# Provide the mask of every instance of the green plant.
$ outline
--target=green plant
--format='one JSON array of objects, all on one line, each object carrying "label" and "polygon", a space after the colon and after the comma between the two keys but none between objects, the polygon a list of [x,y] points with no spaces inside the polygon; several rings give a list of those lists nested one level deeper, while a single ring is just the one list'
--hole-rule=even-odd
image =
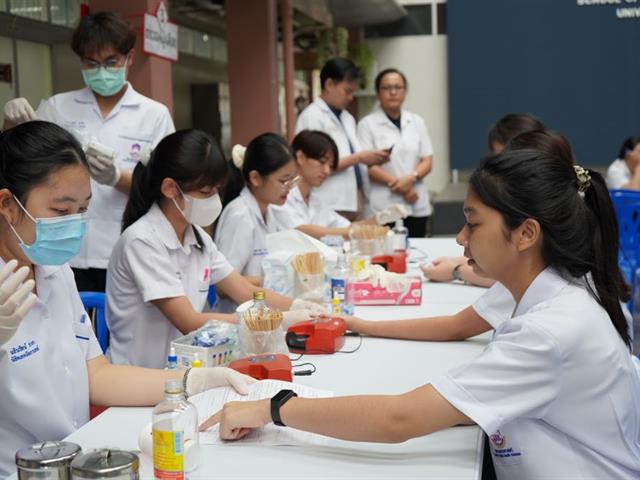
[{"label": "green plant", "polygon": [[360,43],[352,44],[349,50],[349,57],[360,69],[363,75],[361,87],[366,90],[370,84],[372,71],[375,58],[373,52],[367,43],[361,42]]},{"label": "green plant", "polygon": [[325,29],[319,32],[318,41],[317,65],[319,69],[331,58],[339,56],[342,57],[346,57],[348,52],[348,30],[343,27],[335,27]]}]

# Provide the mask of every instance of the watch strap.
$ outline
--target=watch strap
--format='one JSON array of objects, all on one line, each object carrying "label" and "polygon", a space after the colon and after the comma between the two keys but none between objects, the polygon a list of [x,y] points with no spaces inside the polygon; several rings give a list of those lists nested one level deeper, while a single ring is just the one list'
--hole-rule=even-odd
[{"label": "watch strap", "polygon": [[280,390],[275,396],[271,398],[270,405],[271,417],[274,424],[280,426],[286,426],[282,421],[280,414],[280,410],[283,405],[292,398],[298,396],[295,392],[291,390]]},{"label": "watch strap", "polygon": [[460,270],[460,269],[463,264],[458,264],[453,268],[452,273],[453,280],[462,281]]}]

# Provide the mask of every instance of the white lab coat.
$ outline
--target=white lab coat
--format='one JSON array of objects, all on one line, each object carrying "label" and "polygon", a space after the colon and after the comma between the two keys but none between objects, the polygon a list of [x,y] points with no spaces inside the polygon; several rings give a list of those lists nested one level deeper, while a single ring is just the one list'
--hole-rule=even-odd
[{"label": "white lab coat", "polygon": [[[400,120],[402,129],[397,128],[389,119],[382,109],[378,108],[358,122],[358,136],[362,150],[379,150],[393,147],[389,162],[379,166],[396,177],[411,175],[415,170],[422,157],[433,155],[433,150],[431,140],[424,121],[421,117],[415,114],[402,109]],[[413,185],[418,195],[418,200],[413,204],[406,202],[403,196],[392,192],[387,186],[370,181],[369,204],[373,214],[382,210],[393,204],[404,204],[410,216],[423,217],[431,215],[432,209],[427,188],[424,181],[418,181]]]},{"label": "white lab coat", "polygon": [[[359,152],[361,148],[356,133],[356,122],[352,115],[346,110],[342,112],[340,121],[322,98],[318,97],[309,105],[305,108],[297,118],[296,127],[296,133],[306,129],[323,131],[332,137],[338,148],[340,159],[352,154],[350,144],[355,152]],[[316,188],[316,194],[323,203],[334,210],[356,212],[358,205],[356,175],[353,167],[340,172],[332,173],[320,187]],[[369,183],[367,167],[362,165],[356,165],[360,170],[363,183],[363,191],[366,196],[369,189]]]},{"label": "white lab coat", "polygon": [[632,173],[623,159],[616,159],[608,168],[606,176],[606,184],[609,189],[620,189],[632,180]]},{"label": "white lab coat", "polygon": [[[41,102],[36,112],[38,118],[53,122],[70,131],[80,138],[96,137],[98,141],[116,151],[116,164],[122,172],[131,172],[139,160],[141,150],[153,148],[167,135],[175,131],[172,119],[166,106],[140,94],[134,90],[132,85],[128,84],[127,91],[105,120],[102,117],[93,92],[87,87],[80,90],[61,93]],[[87,229],[81,251],[70,263],[73,268],[106,268],[113,248],[120,235],[122,218],[127,200],[127,195],[112,187],[99,184],[91,179],[92,197],[87,215]]]},{"label": "white lab coat", "polygon": [[[34,267],[38,297],[36,304],[23,320],[13,338],[0,348],[0,477],[4,478],[15,471],[14,455],[17,450],[34,443],[50,440],[61,440],[89,420],[89,386],[86,362],[102,354],[101,349],[94,335],[90,319],[85,311],[78,294],[73,275],[68,265],[56,267]],[[0,267],[6,263],[0,259]]]},{"label": "white lab coat", "polygon": [[306,203],[298,187],[297,186],[289,192],[285,204],[281,206],[272,206],[272,215],[274,226],[277,231],[288,230],[293,229],[301,225],[318,225],[329,228],[340,228],[350,226],[351,222],[328,207],[323,202],[316,194],[316,189],[312,189],[309,200],[309,204]]},{"label": "white lab coat", "polygon": [[548,267],[529,286],[511,318],[499,325],[492,341],[478,358],[453,370],[432,384],[451,404],[479,425],[489,436],[494,465],[499,480],[552,478],[556,479],[597,478],[636,479],[640,477],[640,377],[627,348],[612,325],[606,313],[578,280],[565,278]]},{"label": "white lab coat", "polygon": [[151,301],[159,299],[183,296],[187,297],[195,311],[202,311],[206,301],[210,284],[215,284],[229,275],[234,269],[215,246],[210,236],[199,227],[187,228],[183,245],[179,240],[173,228],[157,204],[153,204],[149,212],[125,230],[115,246],[107,271],[106,304],[107,323],[110,331],[110,344],[107,354],[113,363],[135,365],[153,368],[163,368],[166,363],[170,342],[181,336],[180,332]]}]

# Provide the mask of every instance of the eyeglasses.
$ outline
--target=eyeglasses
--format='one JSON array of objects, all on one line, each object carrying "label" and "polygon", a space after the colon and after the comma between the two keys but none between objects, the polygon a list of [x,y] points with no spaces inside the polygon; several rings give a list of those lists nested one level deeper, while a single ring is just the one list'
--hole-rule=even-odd
[{"label": "eyeglasses", "polygon": [[108,58],[105,62],[101,63],[90,59],[83,58],[81,61],[83,69],[88,70],[103,68],[108,72],[112,73],[116,73],[118,69],[122,68],[126,62],[128,55],[124,55],[126,56],[112,57]]},{"label": "eyeglasses", "polygon": [[380,89],[386,93],[392,93],[401,92],[405,90],[405,86],[401,85],[389,85],[387,86],[381,86]]},{"label": "eyeglasses", "polygon": [[281,184],[285,190],[290,190],[296,186],[300,181],[302,177],[298,174],[297,176],[289,180],[285,181],[281,181],[279,180]]}]

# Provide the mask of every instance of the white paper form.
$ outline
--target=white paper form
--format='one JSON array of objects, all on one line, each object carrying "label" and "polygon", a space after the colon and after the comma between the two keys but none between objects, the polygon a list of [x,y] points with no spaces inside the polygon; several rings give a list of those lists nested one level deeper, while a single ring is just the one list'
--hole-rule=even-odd
[{"label": "white paper form", "polygon": [[[199,424],[221,409],[225,403],[235,401],[253,401],[272,397],[281,390],[286,389],[292,390],[302,397],[309,398],[325,398],[333,396],[333,392],[317,389],[302,385],[278,380],[263,380],[255,383],[251,386],[249,394],[245,396],[239,394],[231,387],[224,387],[212,389],[190,397],[189,401],[195,405],[198,411]],[[274,445],[327,445],[328,437],[289,428],[278,427],[272,423],[262,428],[255,429],[238,442],[251,444]],[[217,425],[205,432],[200,432],[200,444],[209,445],[219,445],[226,442],[219,438],[219,429]]]}]

